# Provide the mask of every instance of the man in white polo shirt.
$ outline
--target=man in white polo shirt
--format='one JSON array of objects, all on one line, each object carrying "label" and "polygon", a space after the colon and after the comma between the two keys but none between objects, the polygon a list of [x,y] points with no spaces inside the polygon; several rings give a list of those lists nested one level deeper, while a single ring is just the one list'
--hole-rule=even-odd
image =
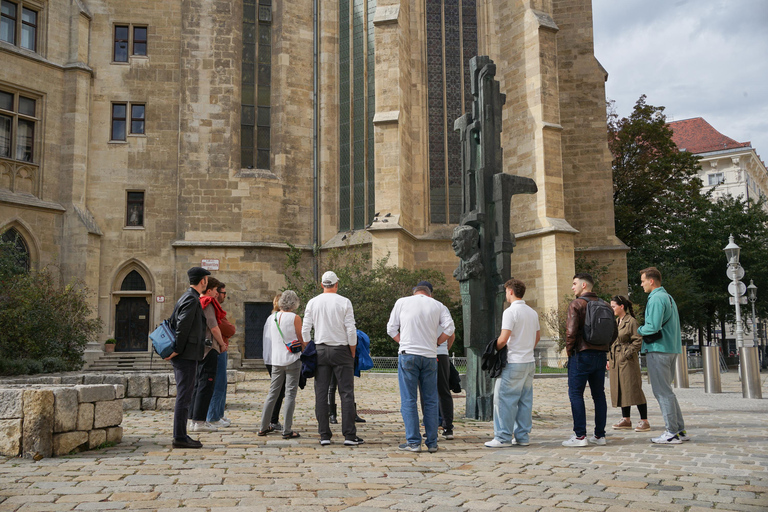
[{"label": "man in white polo shirt", "polygon": [[328,391],[332,373],[336,377],[342,410],[342,432],[345,438],[344,445],[351,446],[362,444],[364,440],[357,436],[355,421],[354,372],[354,364],[357,336],[353,308],[350,300],[338,294],[338,277],[333,271],[323,273],[322,279],[323,293],[313,298],[307,303],[302,328],[302,335],[305,340],[310,340],[310,333],[314,327],[314,340],[317,352],[317,367],[315,377],[315,392],[316,402],[315,409],[321,446],[330,445],[332,434],[329,421],[328,404]]},{"label": "man in white polo shirt", "polygon": [[422,395],[423,419],[426,432],[426,442],[429,452],[437,452],[438,408],[437,371],[438,364],[437,346],[446,342],[454,332],[455,327],[448,311],[441,303],[431,298],[431,292],[428,286],[423,285],[414,287],[412,296],[399,299],[392,310],[386,332],[399,344],[398,375],[401,399],[401,409],[406,431],[406,443],[399,446],[400,449],[415,452],[421,452],[421,437],[417,401],[419,391]]},{"label": "man in white polo shirt", "polygon": [[526,290],[525,284],[516,278],[505,282],[506,298],[510,305],[503,313],[501,331],[496,348],[508,347],[508,359],[500,377],[496,379],[494,389],[494,439],[485,443],[486,447],[495,448],[509,447],[514,445],[529,446],[529,434],[532,428],[533,379],[534,371],[534,349],[540,339],[540,326],[537,313],[522,300]]}]

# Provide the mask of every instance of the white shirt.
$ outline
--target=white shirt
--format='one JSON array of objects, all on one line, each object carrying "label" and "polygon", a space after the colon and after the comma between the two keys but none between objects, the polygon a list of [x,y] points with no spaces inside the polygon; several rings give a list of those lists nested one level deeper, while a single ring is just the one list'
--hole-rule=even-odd
[{"label": "white shirt", "polygon": [[[293,353],[286,348],[286,345],[297,339],[294,322],[296,315],[291,312],[280,311],[272,315],[267,325],[270,327],[271,349],[271,364],[274,366],[287,366],[299,359],[301,352]],[[278,319],[282,336],[281,336],[274,318]]]},{"label": "white shirt", "polygon": [[274,317],[275,313],[272,313],[267,319],[264,325],[263,332],[263,360],[265,365],[271,365],[272,363],[271,355],[272,349],[270,324],[274,324]]},{"label": "white shirt", "polygon": [[[444,343],[438,345],[437,348],[437,355],[449,355],[448,343],[447,339]],[[450,312],[446,306],[441,303],[440,303],[445,310],[446,311],[443,313],[447,313],[450,317]]]},{"label": "white shirt", "polygon": [[456,329],[447,308],[441,303],[426,295],[418,294],[403,298],[397,301],[391,313],[387,328],[388,335],[394,338],[400,332],[399,352],[433,358],[437,358],[437,340],[442,332],[450,336]]},{"label": "white shirt", "polygon": [[534,349],[536,341],[536,335],[540,328],[538,314],[522,300],[516,300],[503,312],[501,328],[512,332],[507,343],[508,351],[508,363],[525,363],[534,362]]},{"label": "white shirt", "polygon": [[346,298],[336,293],[322,293],[309,301],[306,306],[302,329],[302,336],[305,341],[309,341],[312,328],[314,327],[314,341],[316,345],[323,344],[330,346],[357,346],[357,336],[353,308],[351,302]]}]

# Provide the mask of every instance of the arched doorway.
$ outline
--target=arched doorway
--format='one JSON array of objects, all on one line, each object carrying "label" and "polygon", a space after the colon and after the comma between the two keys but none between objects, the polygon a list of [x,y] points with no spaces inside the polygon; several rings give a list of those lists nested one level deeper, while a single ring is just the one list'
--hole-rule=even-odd
[{"label": "arched doorway", "polygon": [[116,342],[115,351],[122,352],[143,352],[148,350],[148,339],[150,323],[150,303],[152,292],[148,290],[147,281],[136,267],[130,269],[126,269],[118,274],[119,288],[113,292],[115,303],[114,330]]}]

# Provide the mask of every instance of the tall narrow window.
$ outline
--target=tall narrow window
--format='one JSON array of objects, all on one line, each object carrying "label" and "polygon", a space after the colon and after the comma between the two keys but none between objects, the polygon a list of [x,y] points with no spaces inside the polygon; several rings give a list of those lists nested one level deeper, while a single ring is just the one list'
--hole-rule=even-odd
[{"label": "tall narrow window", "polygon": [[243,20],[242,85],[241,110],[241,167],[246,168],[271,169],[271,57],[272,0],[243,0],[244,13]]},{"label": "tall narrow window", "polygon": [[127,104],[123,103],[112,103],[111,140],[116,141],[126,141],[126,118]]},{"label": "tall narrow window", "polygon": [[143,221],[144,213],[144,192],[135,192],[129,191],[127,194],[126,219],[126,226],[133,227],[140,227],[144,225]]},{"label": "tall narrow window", "polygon": [[373,116],[375,112],[375,49],[373,33],[373,19],[376,7],[376,0],[339,0],[339,62],[339,117],[340,121],[339,144],[339,188],[340,192],[339,209],[339,230],[361,229],[373,219],[375,192],[373,126]]},{"label": "tall narrow window", "polygon": [[129,26],[125,25],[115,25],[114,40],[114,54],[113,58],[114,62],[128,62],[129,31]]},{"label": "tall narrow window", "polygon": [[131,104],[131,134],[145,134],[145,105],[141,104]]},{"label": "tall narrow window", "polygon": [[471,107],[469,61],[477,52],[477,33],[476,0],[426,0],[427,61],[429,157],[430,219],[433,224],[458,223],[461,212],[461,151],[459,135],[453,131],[454,121]]},{"label": "tall narrow window", "polygon": [[21,47],[34,51],[36,51],[37,42],[37,25],[38,13],[34,10],[23,7],[22,12],[21,39]]},{"label": "tall narrow window", "polygon": [[21,234],[15,228],[11,228],[0,234],[0,240],[11,247],[13,252],[13,261],[22,269],[28,272],[30,269],[30,263],[31,261],[30,252],[26,242]]},{"label": "tall narrow window", "polygon": [[18,7],[15,3],[5,0],[0,1],[0,40],[7,42],[16,45],[16,27]]},{"label": "tall narrow window", "polygon": [[147,56],[147,27],[133,27],[133,47],[132,54],[138,56]]},{"label": "tall narrow window", "polygon": [[0,91],[0,157],[11,158],[21,161],[30,163],[35,161],[35,131],[37,120],[37,100],[9,92]]}]

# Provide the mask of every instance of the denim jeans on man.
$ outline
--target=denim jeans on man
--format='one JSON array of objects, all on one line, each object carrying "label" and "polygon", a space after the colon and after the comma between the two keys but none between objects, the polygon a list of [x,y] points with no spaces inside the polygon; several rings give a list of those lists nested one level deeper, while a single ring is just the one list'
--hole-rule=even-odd
[{"label": "denim jeans on man", "polygon": [[494,432],[494,438],[505,443],[511,442],[513,434],[518,444],[528,444],[532,425],[533,381],[535,362],[527,363],[508,363],[502,371],[501,376],[495,380],[494,391],[494,410],[493,414]]},{"label": "denim jeans on man", "polygon": [[215,380],[213,393],[208,410],[206,421],[211,422],[219,421],[224,416],[227,387],[227,368],[228,352],[225,351],[217,356],[217,371]]},{"label": "denim jeans on man", "polygon": [[604,438],[607,412],[607,404],[605,394],[605,379],[607,352],[594,350],[586,350],[574,353],[568,360],[568,389],[572,412],[574,433],[578,437],[586,436],[586,413],[584,399],[584,392],[588,382],[595,408],[595,426],[594,435],[599,438]]},{"label": "denim jeans on man", "polygon": [[671,385],[674,377],[675,365],[678,354],[674,353],[654,352],[647,352],[646,357],[648,374],[653,393],[659,404],[667,431],[676,434],[685,430],[683,415]]},{"label": "denim jeans on man", "polygon": [[437,357],[429,358],[423,356],[401,353],[398,358],[398,376],[401,400],[401,412],[405,426],[407,443],[411,445],[421,445],[422,440],[419,426],[418,403],[418,393],[422,393],[423,415],[423,420],[426,432],[426,443],[429,448],[437,446],[438,412],[437,369]]}]

